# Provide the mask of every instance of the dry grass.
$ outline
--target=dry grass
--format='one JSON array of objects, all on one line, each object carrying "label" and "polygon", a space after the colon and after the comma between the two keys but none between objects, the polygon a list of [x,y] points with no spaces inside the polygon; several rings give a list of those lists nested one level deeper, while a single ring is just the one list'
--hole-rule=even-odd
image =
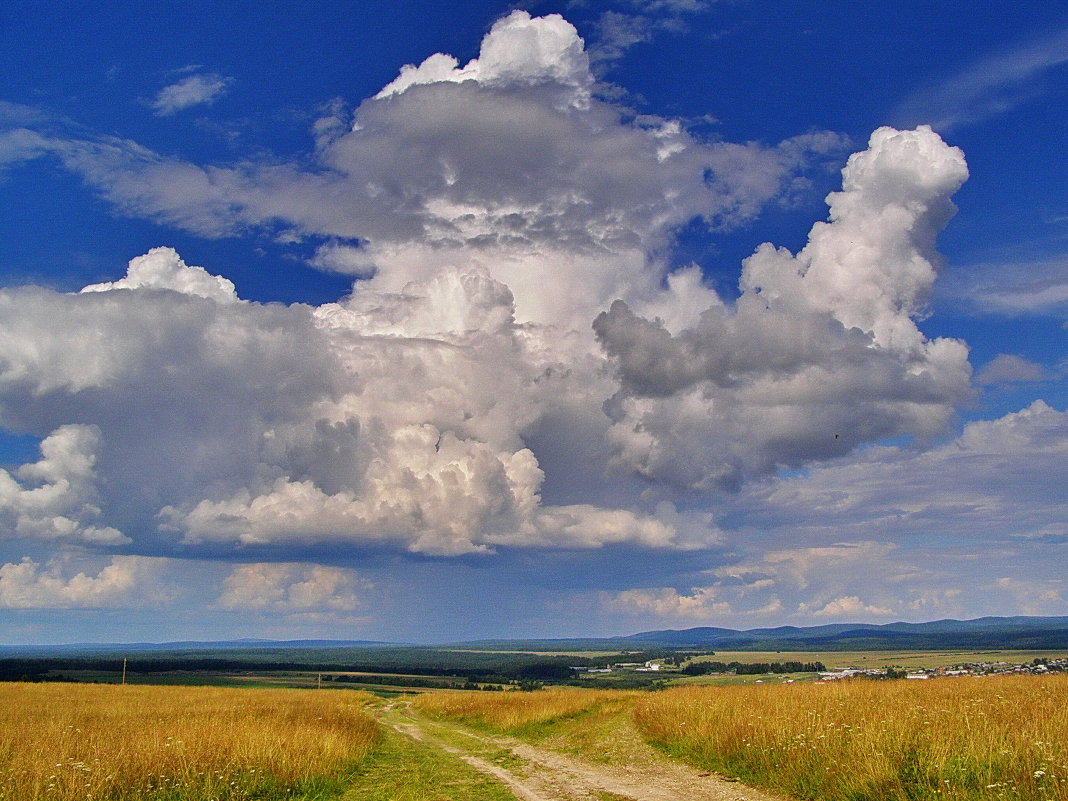
[{"label": "dry grass", "polygon": [[601,691],[571,688],[537,690],[533,692],[512,692],[500,693],[476,692],[417,696],[413,703],[418,710],[435,717],[445,717],[465,723],[484,727],[502,732],[513,733],[554,723],[608,705],[631,704],[637,693],[611,690]]},{"label": "dry grass", "polygon": [[367,697],[357,693],[290,690],[16,683],[0,685],[0,797],[3,801],[80,800],[196,801],[316,797],[337,783],[337,778],[368,754],[376,738],[376,724],[363,708]]},{"label": "dry grass", "polygon": [[895,801],[899,799],[1041,799],[1068,800],[1068,676],[1018,677],[879,682],[861,681],[809,684],[720,687],[683,687],[645,696],[635,705],[636,722],[645,735],[670,753],[700,767],[724,773],[804,799],[846,799],[850,801]]}]

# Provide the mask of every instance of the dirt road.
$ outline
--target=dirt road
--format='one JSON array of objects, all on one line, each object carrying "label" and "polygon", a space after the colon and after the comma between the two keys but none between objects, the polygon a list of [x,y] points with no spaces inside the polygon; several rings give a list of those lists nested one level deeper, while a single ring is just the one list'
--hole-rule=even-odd
[{"label": "dirt road", "polygon": [[442,750],[507,786],[515,796],[523,801],[782,801],[770,795],[743,785],[672,762],[637,738],[624,736],[623,752],[609,762],[589,760],[551,748],[529,744],[507,737],[476,732],[454,723],[431,720],[417,714],[403,703],[395,703],[382,710],[380,718],[383,723],[404,735]]}]

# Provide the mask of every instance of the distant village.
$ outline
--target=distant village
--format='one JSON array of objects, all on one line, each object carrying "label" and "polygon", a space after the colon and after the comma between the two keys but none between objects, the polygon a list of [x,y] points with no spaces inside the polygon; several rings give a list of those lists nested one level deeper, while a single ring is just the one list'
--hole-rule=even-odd
[{"label": "distant village", "polygon": [[659,672],[661,669],[661,663],[656,660],[651,660],[643,663],[622,662],[607,665],[603,668],[591,667],[572,667],[571,669],[580,673],[593,674],[609,674],[615,672],[623,671],[630,672]]},{"label": "distant village", "polygon": [[1008,674],[1043,674],[1055,672],[1068,672],[1068,658],[1051,659],[1036,658],[1029,663],[1015,663],[1004,661],[998,661],[967,663],[951,666],[908,670],[897,668],[873,668],[863,669],[851,667],[845,667],[819,673],[819,681],[831,681],[856,677],[883,678],[901,678],[915,680],[924,680],[939,677],[1003,675]]},{"label": "distant village", "polygon": [[666,678],[670,675],[744,675],[812,673],[818,681],[832,681],[856,678],[924,680],[943,677],[1004,675],[1009,674],[1033,674],[1038,675],[1057,672],[1068,672],[1068,658],[1035,658],[1029,662],[1017,663],[1006,661],[983,661],[936,667],[907,669],[898,667],[872,668],[859,668],[851,666],[827,668],[820,662],[745,663],[731,662],[691,661],[679,667],[671,658],[650,660],[643,662],[619,662],[606,664],[602,667],[575,666],[570,669],[579,675],[591,677],[608,674],[645,673],[659,673]]}]

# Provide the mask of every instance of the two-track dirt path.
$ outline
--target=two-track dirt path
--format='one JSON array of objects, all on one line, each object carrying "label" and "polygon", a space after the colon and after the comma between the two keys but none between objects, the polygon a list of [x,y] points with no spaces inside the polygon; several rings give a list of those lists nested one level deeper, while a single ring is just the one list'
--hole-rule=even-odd
[{"label": "two-track dirt path", "polygon": [[606,763],[589,760],[546,747],[524,743],[509,737],[476,732],[458,724],[425,718],[403,703],[394,703],[381,710],[380,721],[402,734],[443,751],[507,786],[515,796],[523,801],[782,801],[764,792],[673,762],[635,736],[625,737],[625,760]]}]

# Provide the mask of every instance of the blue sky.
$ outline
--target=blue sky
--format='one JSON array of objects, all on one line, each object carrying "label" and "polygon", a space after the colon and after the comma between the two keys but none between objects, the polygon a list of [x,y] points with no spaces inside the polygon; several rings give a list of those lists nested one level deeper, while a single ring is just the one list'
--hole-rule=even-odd
[{"label": "blue sky", "polygon": [[583,636],[702,625],[739,626],[1066,613],[1068,222],[1064,104],[1068,90],[1068,12],[1048,2],[836,4],[684,0],[557,2],[226,4],[6,3],[0,16],[0,642],[307,636],[422,641],[489,636]]}]

